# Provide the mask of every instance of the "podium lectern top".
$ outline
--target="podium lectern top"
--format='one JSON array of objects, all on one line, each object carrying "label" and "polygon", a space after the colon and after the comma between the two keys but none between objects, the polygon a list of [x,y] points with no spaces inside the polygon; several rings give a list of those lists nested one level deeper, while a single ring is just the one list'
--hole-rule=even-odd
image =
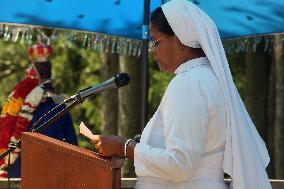
[{"label": "podium lectern top", "polygon": [[120,188],[120,169],[123,164],[124,160],[119,158],[106,158],[99,156],[97,153],[48,137],[38,133],[29,133],[27,132],[22,134],[21,149],[22,164],[21,173],[22,178],[21,185],[21,189],[39,189],[37,188],[46,189],[78,189],[86,188],[90,189],[92,188],[105,189],[115,189]]}]

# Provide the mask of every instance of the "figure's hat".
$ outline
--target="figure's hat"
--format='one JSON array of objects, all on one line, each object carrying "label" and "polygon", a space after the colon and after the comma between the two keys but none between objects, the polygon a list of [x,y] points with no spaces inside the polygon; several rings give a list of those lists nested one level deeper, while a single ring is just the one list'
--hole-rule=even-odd
[{"label": "figure's hat", "polygon": [[29,48],[28,52],[29,56],[33,62],[45,62],[49,60],[50,56],[52,53],[52,47],[49,45],[47,45],[40,43],[36,45],[33,45],[33,46]]}]

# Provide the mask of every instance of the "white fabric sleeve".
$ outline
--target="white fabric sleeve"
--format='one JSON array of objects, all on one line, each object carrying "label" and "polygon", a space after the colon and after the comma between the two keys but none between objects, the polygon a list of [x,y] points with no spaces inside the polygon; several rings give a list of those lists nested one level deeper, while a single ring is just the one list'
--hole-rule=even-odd
[{"label": "white fabric sleeve", "polygon": [[164,132],[166,149],[158,149],[145,144],[137,144],[134,150],[134,159],[135,169],[137,176],[145,176],[177,181],[184,181],[193,176],[199,165],[206,135],[206,128],[208,124],[209,116],[209,109],[206,92],[206,86],[198,79],[194,79],[194,74],[198,78],[200,77],[193,72],[191,76],[182,74],[173,79],[165,93],[165,98],[162,104],[162,114],[164,122]]}]

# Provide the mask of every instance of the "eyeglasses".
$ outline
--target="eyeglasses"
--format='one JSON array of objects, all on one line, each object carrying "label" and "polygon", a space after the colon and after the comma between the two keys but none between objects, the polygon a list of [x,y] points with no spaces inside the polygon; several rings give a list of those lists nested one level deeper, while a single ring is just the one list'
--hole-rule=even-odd
[{"label": "eyeglasses", "polygon": [[164,37],[162,37],[154,41],[151,41],[152,45],[151,44],[152,49],[156,49],[161,41],[166,38]]}]

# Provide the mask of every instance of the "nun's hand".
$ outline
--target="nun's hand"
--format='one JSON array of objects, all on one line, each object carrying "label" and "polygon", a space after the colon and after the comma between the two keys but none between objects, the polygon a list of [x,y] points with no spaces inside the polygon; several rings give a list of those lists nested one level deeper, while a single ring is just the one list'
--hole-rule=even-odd
[{"label": "nun's hand", "polygon": [[124,143],[125,143],[127,139],[125,139],[125,138],[113,135],[94,135],[94,139],[93,137],[92,142],[94,144],[100,155],[107,157],[116,156],[120,157],[124,157]]}]

